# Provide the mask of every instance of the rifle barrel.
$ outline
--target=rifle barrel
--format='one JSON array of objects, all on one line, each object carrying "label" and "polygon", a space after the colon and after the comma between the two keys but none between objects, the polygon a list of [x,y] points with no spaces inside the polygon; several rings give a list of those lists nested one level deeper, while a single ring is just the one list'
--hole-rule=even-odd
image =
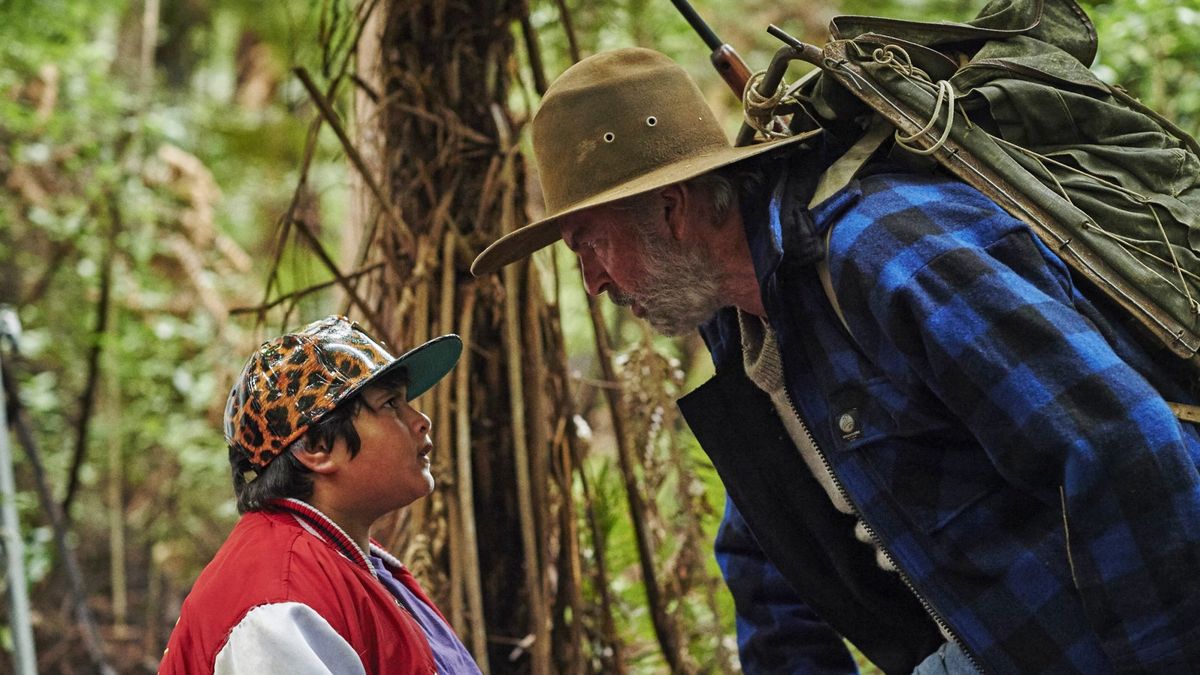
[{"label": "rifle barrel", "polygon": [[721,48],[724,43],[719,39],[715,33],[695,10],[687,0],[672,0],[672,2],[678,10],[706,44],[714,52]]},{"label": "rifle barrel", "polygon": [[730,45],[720,40],[715,33],[695,10],[687,0],[672,0],[672,3],[711,50],[710,59],[713,66],[734,94],[740,99],[751,74],[747,65]]}]

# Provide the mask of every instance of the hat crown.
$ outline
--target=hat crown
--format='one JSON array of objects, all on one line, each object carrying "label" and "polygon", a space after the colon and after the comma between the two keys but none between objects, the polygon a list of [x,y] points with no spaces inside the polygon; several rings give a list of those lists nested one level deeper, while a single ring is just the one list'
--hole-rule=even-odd
[{"label": "hat crown", "polygon": [[580,61],[562,74],[547,91],[533,122],[533,145],[548,213],[559,212],[655,171],[686,160],[729,150],[730,143],[697,86],[682,68],[662,54],[649,49],[631,48],[601,53]]},{"label": "hat crown", "polygon": [[390,352],[363,332],[357,323],[341,316],[332,316],[312,323],[299,331],[283,335],[263,343],[250,358],[230,392],[224,415],[224,430],[227,443],[247,455],[253,465],[264,466],[317,421],[382,369],[397,360]]},{"label": "hat crown", "polygon": [[496,270],[560,239],[562,217],[690,179],[746,159],[813,137],[818,130],[742,147],[732,147],[699,90],[684,70],[665,56],[649,49],[633,48],[597,54],[572,66],[549,88],[532,123],[534,151],[547,213],[541,219],[506,234],[482,250],[470,268],[476,276]]}]

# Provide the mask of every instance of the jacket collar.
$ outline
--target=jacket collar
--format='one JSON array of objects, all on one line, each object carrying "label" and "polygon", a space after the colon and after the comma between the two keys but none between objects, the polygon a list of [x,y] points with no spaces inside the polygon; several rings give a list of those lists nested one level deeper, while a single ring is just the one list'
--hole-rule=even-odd
[{"label": "jacket collar", "polygon": [[[811,265],[824,256],[824,244],[808,207],[808,203],[822,174],[837,156],[837,143],[826,134],[812,140],[813,147],[804,147],[781,155],[777,161],[768,160],[760,163],[766,179],[764,186],[756,193],[745,195],[740,204],[747,240],[760,288],[766,290],[781,267],[798,268]],[[767,299],[764,292],[764,307]]]},{"label": "jacket collar", "polygon": [[[306,502],[294,498],[273,499],[269,503],[273,510],[288,513],[294,517],[302,528],[331,545],[353,564],[375,577],[378,576],[368,557],[368,552],[364,552],[335,522],[319,510]],[[399,560],[386,551],[378,542],[371,539],[369,554],[382,558],[389,567],[396,568],[404,567]]]}]

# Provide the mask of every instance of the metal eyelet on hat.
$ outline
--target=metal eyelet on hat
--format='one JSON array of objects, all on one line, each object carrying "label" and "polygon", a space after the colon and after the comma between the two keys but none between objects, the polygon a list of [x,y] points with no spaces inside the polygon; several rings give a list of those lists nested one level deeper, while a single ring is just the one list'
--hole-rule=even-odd
[{"label": "metal eyelet on hat", "polygon": [[603,137],[604,141],[607,143],[612,143],[615,139],[615,135],[611,132],[606,132]]},{"label": "metal eyelet on hat", "polygon": [[656,117],[652,115],[646,118],[646,124],[651,127],[656,126],[658,121]]}]

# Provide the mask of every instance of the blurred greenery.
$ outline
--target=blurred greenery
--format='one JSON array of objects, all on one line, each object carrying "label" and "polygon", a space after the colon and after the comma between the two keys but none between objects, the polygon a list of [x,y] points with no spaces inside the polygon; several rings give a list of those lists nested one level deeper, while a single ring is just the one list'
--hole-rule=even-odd
[{"label": "blurred greenery", "polygon": [[[182,0],[162,3],[153,44],[141,49],[141,21],[147,4],[134,0],[0,0],[0,178],[7,195],[0,203],[0,302],[16,306],[25,329],[18,358],[4,351],[5,368],[14,372],[56,496],[63,498],[75,451],[91,350],[101,341],[95,407],[87,430],[72,532],[95,595],[110,593],[108,539],[113,512],[104,483],[116,471],[123,492],[117,515],[128,531],[124,561],[134,596],[129,621],[142,624],[147,636],[121,662],[131,671],[152,670],[181,596],[235,520],[220,420],[222,401],[242,358],[264,333],[250,318],[228,311],[262,302],[279,219],[296,191],[306,135],[314,113],[289,68],[303,65],[325,84],[348,37],[329,26],[345,26],[351,0]],[[1196,134],[1200,129],[1200,11],[1169,0],[1109,0],[1085,5],[1099,30],[1101,49],[1094,70]],[[587,467],[607,545],[622,635],[633,647],[628,655],[633,672],[661,671],[637,570],[633,535],[611,446],[611,428],[597,394],[591,327],[575,275],[564,272],[560,299],[565,337],[595,449]],[[969,18],[979,5],[965,0],[903,0],[785,3],[751,0],[735,3],[696,0],[697,10],[756,67],[763,67],[777,45],[764,30],[772,22],[810,41],[822,41],[827,20],[837,13],[867,13],[925,20]],[[665,0],[566,1],[582,54],[633,44],[656,47],[684,64],[735,129],[737,103],[709,67],[707,50]],[[724,491],[702,452],[673,413],[665,413],[664,429],[647,451],[647,461],[667,462],[676,448],[686,469],[659,485],[654,500],[665,521],[684,525],[697,515],[706,541],[711,540],[723,509]],[[56,557],[23,454],[17,451],[19,495],[42,648],[73,635],[59,611],[61,587],[49,581]],[[321,131],[304,207],[330,251],[336,252],[351,196],[348,164],[328,129]],[[648,337],[642,325],[603,303],[625,364],[651,352],[682,374],[654,395],[675,396],[704,380],[712,370],[698,342]],[[711,607],[699,582],[674,612],[688,626],[718,622],[723,640],[693,636],[694,659],[720,673],[734,666],[716,661],[720,648],[733,649],[732,602],[721,587]],[[531,14],[550,78],[572,62],[558,1],[533,0]],[[328,279],[307,249],[285,250],[277,293]],[[271,314],[273,323],[292,325],[339,309],[333,292],[307,296],[289,315]],[[527,68],[512,105],[528,114],[537,99]],[[102,283],[108,278],[112,300],[105,316],[98,315]],[[570,256],[559,246],[552,254],[563,271],[572,269]],[[690,533],[662,532],[664,552]],[[112,623],[114,608],[98,598],[101,622]],[[698,563],[713,580],[718,574],[711,554]],[[334,98],[345,112],[349,86]],[[681,487],[681,474],[699,482]]]}]

